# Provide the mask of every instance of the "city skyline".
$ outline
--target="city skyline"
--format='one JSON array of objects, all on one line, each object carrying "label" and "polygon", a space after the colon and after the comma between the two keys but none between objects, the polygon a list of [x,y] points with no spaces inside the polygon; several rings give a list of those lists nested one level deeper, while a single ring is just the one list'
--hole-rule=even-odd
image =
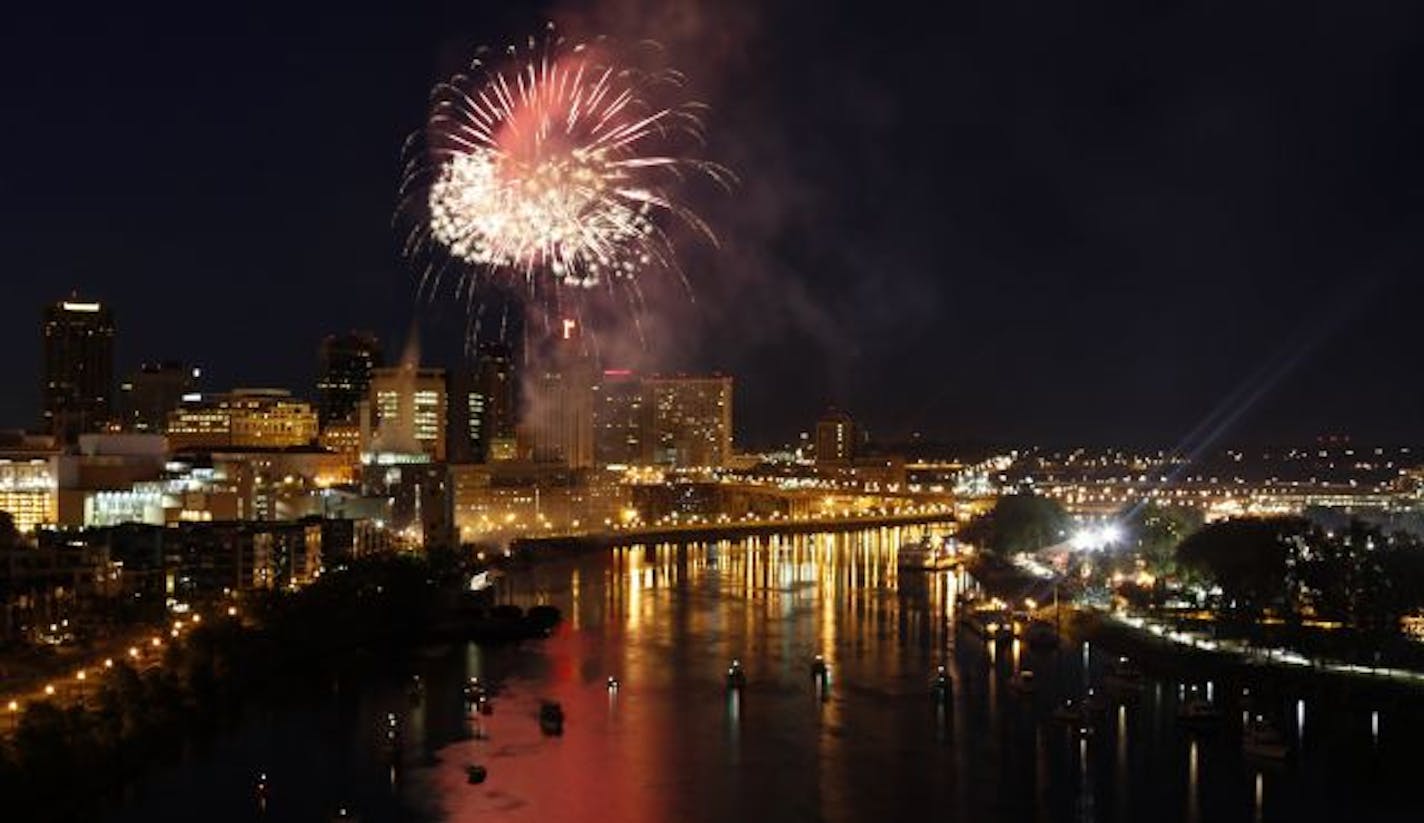
[{"label": "city skyline", "polygon": [[1424,6],[1389,0],[1330,5],[985,3],[842,4],[801,0],[424,0],[387,7],[24,5],[1,26],[0,269],[0,799],[20,821],[481,820],[662,821],[1364,821],[1420,819],[1416,748],[1424,715],[1424,394],[1416,364],[1424,130]]},{"label": "city skyline", "polygon": [[[697,79],[718,123],[711,146],[745,177],[735,197],[705,204],[724,244],[685,262],[696,300],[665,298],[638,367],[737,374],[747,442],[769,445],[802,430],[829,404],[847,408],[876,435],[974,441],[1175,445],[1245,386],[1222,442],[1305,441],[1325,432],[1390,443],[1413,439],[1424,403],[1409,374],[1409,309],[1421,295],[1409,235],[1419,127],[1397,94],[1418,73],[1406,55],[1414,10],[1373,5],[1379,15],[1337,10],[1329,24],[1243,12],[1234,32],[1287,27],[1262,54],[1202,13],[1183,13],[1164,28],[1148,10],[1089,24],[1048,14],[1031,26],[1004,13],[932,19],[950,39],[871,14],[834,9],[809,29],[796,9],[692,3],[648,18]],[[2,227],[13,276],[0,323],[0,342],[12,355],[1,370],[0,426],[33,426],[36,308],[73,289],[113,306],[119,331],[117,373],[169,358],[202,366],[214,385],[311,386],[321,336],[366,327],[388,342],[402,340],[417,315],[429,350],[460,351],[465,307],[417,300],[388,225],[400,140],[419,123],[426,88],[472,43],[504,41],[545,15],[578,29],[638,33],[623,3],[479,13],[439,8],[337,20],[330,31],[297,11],[286,30],[269,29],[255,12],[214,34],[176,19],[59,19],[36,7],[12,30],[4,90],[35,129],[10,130],[6,151],[35,161],[6,173],[13,204]],[[80,85],[88,63],[41,60],[39,49],[105,61],[128,88],[122,107],[106,102],[106,150],[126,163],[88,160],[64,88]],[[172,138],[193,123],[231,161],[218,168]],[[905,48],[846,64],[864,38],[910,39]],[[1312,57],[1321,50],[1349,54],[1354,70],[1322,75]],[[831,88],[862,89],[853,119],[837,113]],[[317,136],[287,135],[267,122],[314,123]],[[1083,51],[1051,35],[1057,25],[1095,44]],[[942,96],[943,106],[915,106],[898,89]],[[808,132],[826,143],[801,151],[788,137]],[[938,65],[934,49],[953,46],[958,64]],[[878,155],[889,144],[904,161],[891,169]],[[1217,68],[1201,72],[1196,52],[1217,54]],[[205,74],[169,71],[173,65],[203,65]]]}]

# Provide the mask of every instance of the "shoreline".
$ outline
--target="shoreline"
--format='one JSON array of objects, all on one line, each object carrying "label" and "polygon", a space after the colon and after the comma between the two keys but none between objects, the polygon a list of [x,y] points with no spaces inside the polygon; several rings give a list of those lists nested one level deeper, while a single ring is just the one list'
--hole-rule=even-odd
[{"label": "shoreline", "polygon": [[[1065,640],[1087,640],[1115,654],[1131,657],[1149,672],[1184,680],[1214,679],[1249,682],[1282,692],[1305,693],[1327,690],[1341,692],[1356,697],[1417,698],[1424,694],[1424,673],[1419,680],[1405,680],[1358,670],[1339,670],[1316,664],[1301,665],[1247,658],[1226,650],[1194,647],[1131,625],[1103,611],[1063,603],[1062,635]],[[1033,577],[1003,561],[976,558],[965,568],[990,596],[1020,598],[1029,593],[1053,590],[1053,582]],[[1049,607],[1042,607],[1037,614],[1041,616]]]}]

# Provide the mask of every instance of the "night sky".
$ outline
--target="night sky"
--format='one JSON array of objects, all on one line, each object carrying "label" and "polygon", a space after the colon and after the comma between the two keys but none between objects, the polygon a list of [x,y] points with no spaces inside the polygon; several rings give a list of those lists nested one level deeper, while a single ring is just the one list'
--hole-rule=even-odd
[{"label": "night sky", "polygon": [[925,10],[889,3],[735,0],[537,4],[468,2],[295,10],[300,4],[190,4],[184,13],[145,13],[139,4],[24,3],[7,10],[0,31],[0,210],[0,388],[0,427],[36,425],[41,306],[74,288],[115,306],[120,375],[146,359],[181,358],[205,367],[207,389],[280,384],[310,396],[318,341],[326,332],[367,327],[397,351],[418,316],[429,360],[453,358],[464,330],[462,306],[419,301],[390,224],[403,139],[422,123],[429,87],[483,44],[523,39],[550,16],[569,31],[661,40],[711,109],[707,154],[735,168],[743,182],[731,195],[700,193],[696,205],[721,235],[720,251],[689,243],[684,260],[694,299],[663,288],[641,361],[647,369],[721,369],[737,376],[738,439],[757,445],[792,438],[829,403],[846,407],[885,440],[922,434],[959,442],[1161,445],[1211,437],[1234,443],[1299,441],[1339,432],[1363,442],[1418,442],[1424,415],[1419,346],[1424,186],[1424,6],[1418,3],[1176,3],[946,2]]}]

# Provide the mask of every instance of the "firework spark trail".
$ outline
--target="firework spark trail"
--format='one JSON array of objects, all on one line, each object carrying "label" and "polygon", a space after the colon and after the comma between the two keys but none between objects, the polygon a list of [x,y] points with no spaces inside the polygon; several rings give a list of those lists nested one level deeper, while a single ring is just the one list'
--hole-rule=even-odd
[{"label": "firework spark trail", "polygon": [[691,156],[689,149],[702,146],[701,104],[658,105],[652,101],[681,90],[682,78],[677,72],[646,73],[613,65],[585,44],[571,46],[551,35],[544,41],[508,49],[504,68],[474,60],[470,75],[460,74],[434,87],[426,129],[408,141],[398,218],[412,219],[403,249],[408,257],[425,260],[420,289],[435,294],[452,264],[459,280],[457,290],[473,302],[478,284],[488,281],[510,285],[523,281],[531,296],[602,284],[641,304],[640,274],[657,268],[678,272],[672,242],[665,224],[671,218],[716,244],[709,226],[676,198],[675,189],[692,174],[701,174],[728,189],[734,178],[724,167]]}]

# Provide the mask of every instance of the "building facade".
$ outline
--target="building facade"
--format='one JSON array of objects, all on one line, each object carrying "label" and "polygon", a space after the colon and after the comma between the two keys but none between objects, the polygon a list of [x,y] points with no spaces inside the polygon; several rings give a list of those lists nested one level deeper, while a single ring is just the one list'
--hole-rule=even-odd
[{"label": "building facade", "polygon": [[508,455],[513,450],[518,420],[517,393],[517,378],[511,349],[503,343],[487,342],[479,345],[474,363],[452,376],[450,408],[451,431],[449,451],[451,462],[486,462],[493,459],[512,459]]},{"label": "building facade", "polygon": [[291,397],[291,393],[280,389],[238,389],[228,394],[206,396],[184,404],[170,414],[167,433],[172,450],[238,447],[255,448],[280,448],[309,445],[318,439],[318,416],[311,403]]},{"label": "building facade", "polygon": [[843,411],[831,409],[817,421],[815,432],[815,459],[817,463],[832,464],[844,464],[853,461],[856,456],[856,431],[852,418]]},{"label": "building facade", "polygon": [[329,335],[322,341],[319,354],[317,392],[319,421],[323,427],[334,422],[356,423],[357,405],[369,397],[371,377],[374,370],[383,366],[383,355],[379,340],[372,334],[360,332]]},{"label": "building facade", "polygon": [[651,409],[647,399],[644,383],[637,375],[627,370],[605,370],[595,388],[594,427],[594,458],[598,466],[623,465],[637,465],[645,462],[651,419]]},{"label": "building facade", "polygon": [[158,363],[143,363],[138,370],[119,386],[119,422],[124,431],[140,433],[166,433],[169,414],[180,406],[184,397],[196,392],[200,370],[175,361],[165,361]]},{"label": "building facade", "polygon": [[733,384],[731,376],[661,376],[648,378],[645,382],[651,418],[648,441],[644,452],[650,463],[682,467],[723,467],[729,463],[731,456]]},{"label": "building facade", "polygon": [[100,302],[62,300],[45,308],[42,327],[43,376],[41,390],[44,429],[58,437],[62,443],[73,443],[79,434],[100,430],[111,423],[114,415],[113,392],[113,351],[115,327],[110,310]]},{"label": "building facade", "polygon": [[588,353],[573,321],[565,321],[562,335],[549,342],[540,356],[528,383],[524,417],[529,456],[536,462],[552,464],[574,469],[589,468],[594,465],[594,388],[597,378],[593,360]]},{"label": "building facade", "polygon": [[424,453],[437,462],[445,462],[447,449],[447,391],[445,370],[437,368],[424,368],[412,363],[373,370],[370,388],[370,399],[374,430],[370,449],[374,452],[405,454]]}]

